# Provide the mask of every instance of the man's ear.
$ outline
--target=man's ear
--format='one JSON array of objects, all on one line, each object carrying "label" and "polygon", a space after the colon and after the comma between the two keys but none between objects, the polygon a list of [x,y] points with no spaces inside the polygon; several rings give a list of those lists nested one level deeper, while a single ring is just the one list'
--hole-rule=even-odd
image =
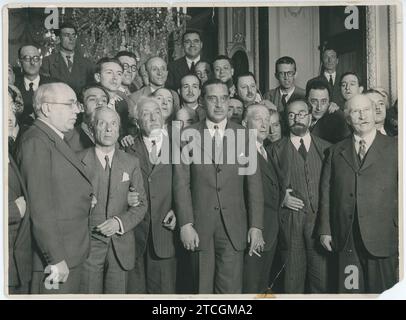
[{"label": "man's ear", "polygon": [[359,91],[360,95],[364,90],[364,87],[362,86],[359,87]]},{"label": "man's ear", "polygon": [[95,81],[98,83],[100,83],[101,78],[100,73],[95,73],[94,76]]},{"label": "man's ear", "polygon": [[41,108],[40,107],[41,112],[44,116],[48,117],[48,116],[50,112],[50,105],[47,103],[42,103]]},{"label": "man's ear", "polygon": [[232,76],[234,76],[234,68],[232,68],[231,71]]}]

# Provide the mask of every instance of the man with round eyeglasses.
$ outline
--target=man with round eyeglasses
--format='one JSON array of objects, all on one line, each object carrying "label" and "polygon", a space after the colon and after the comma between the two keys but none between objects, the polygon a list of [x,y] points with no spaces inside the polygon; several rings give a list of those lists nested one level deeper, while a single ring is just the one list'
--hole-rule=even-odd
[{"label": "man with round eyeglasses", "polygon": [[63,83],[51,83],[40,86],[34,96],[34,108],[37,118],[31,127],[26,132],[22,138],[20,147],[17,151],[17,160],[30,197],[30,216],[32,224],[32,233],[35,241],[33,261],[33,277],[31,287],[31,294],[70,294],[79,293],[82,267],[89,251],[89,211],[92,205],[93,193],[93,188],[82,164],[75,154],[64,141],[65,134],[73,128],[80,110],[74,91],[67,85]]},{"label": "man with round eyeglasses", "polygon": [[[318,214],[319,184],[325,152],[331,144],[313,135],[309,132],[312,116],[312,106],[303,99],[297,99],[288,104],[285,112],[289,131],[289,135],[271,145],[271,159],[279,175],[279,182],[281,186],[281,190],[284,194],[281,199],[280,224],[280,241],[282,257],[285,264],[284,293],[324,293],[328,291],[327,264],[326,256],[321,250],[319,243],[313,236],[313,232]],[[308,289],[304,286],[308,283]]]},{"label": "man with round eyeglasses", "polygon": [[76,27],[70,22],[66,22],[61,25],[59,29],[55,30],[56,35],[60,38],[60,50],[48,56],[44,57],[41,69],[41,73],[57,79],[62,82],[66,83],[73,88],[76,94],[79,95],[81,88],[92,80],[94,71],[94,65],[91,60],[80,55],[76,50],[78,43],[78,35]]},{"label": "man with round eyeglasses", "polygon": [[297,74],[296,62],[293,58],[288,56],[285,56],[278,59],[275,64],[275,76],[279,83],[278,87],[270,90],[269,92],[264,95],[264,99],[271,101],[275,105],[277,106],[278,112],[283,112],[286,108],[289,101],[292,101],[298,98],[305,98],[305,90],[295,85],[295,81]]},{"label": "man with round eyeglasses", "polygon": [[19,116],[18,120],[20,124],[31,125],[35,118],[34,115],[33,102],[33,95],[41,84],[52,82],[52,79],[46,76],[40,75],[40,70],[42,63],[42,56],[39,48],[33,45],[23,45],[18,51],[18,64],[22,71],[22,76],[16,78],[15,84],[21,93],[24,103],[24,108],[23,113]]},{"label": "man with round eyeglasses", "polygon": [[123,77],[120,89],[124,92],[127,96],[134,92],[138,90],[142,87],[142,80],[140,79],[138,74],[137,57],[133,52],[127,51],[121,51],[116,54],[115,58],[119,60],[123,67],[124,72],[123,73]]}]

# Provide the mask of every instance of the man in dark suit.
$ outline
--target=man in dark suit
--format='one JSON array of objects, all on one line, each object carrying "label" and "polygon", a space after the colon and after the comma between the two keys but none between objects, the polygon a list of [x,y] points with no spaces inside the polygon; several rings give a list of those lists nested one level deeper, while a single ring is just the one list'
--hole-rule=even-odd
[{"label": "man in dark suit", "polygon": [[[174,167],[174,184],[175,210],[180,228],[180,236],[185,249],[192,251],[193,261],[192,271],[197,284],[198,293],[242,293],[243,253],[248,241],[250,245],[250,254],[262,251],[264,243],[262,238],[263,218],[263,198],[262,183],[254,145],[255,138],[249,141],[247,132],[243,127],[227,120],[228,104],[229,95],[227,85],[216,79],[206,81],[201,92],[207,112],[207,119],[185,129],[184,134],[189,133],[195,135],[190,143],[182,149],[184,157],[188,154],[184,148],[191,147],[192,159],[183,158]],[[238,145],[237,130],[246,135],[243,145]],[[248,163],[241,164],[241,157],[249,153]]]},{"label": "man in dark suit", "polygon": [[163,129],[163,117],[159,104],[152,98],[143,98],[139,102],[137,111],[141,132],[135,139],[135,143],[127,149],[128,153],[133,154],[139,159],[148,201],[148,210],[144,219],[134,230],[136,242],[136,266],[129,278],[129,293],[174,294],[176,282],[176,265],[174,239],[174,230],[176,223],[176,218],[173,210],[171,149],[170,138]]},{"label": "man in dark suit", "polygon": [[260,256],[246,254],[244,264],[244,278],[243,293],[262,293],[266,291],[269,285],[271,269],[276,249],[279,229],[279,221],[278,217],[279,209],[279,184],[276,172],[269,158],[269,149],[263,145],[264,141],[268,136],[270,121],[270,114],[268,110],[264,105],[258,104],[248,106],[243,124],[249,129],[257,129],[257,141],[256,145],[258,154],[257,154],[261,171],[264,197],[264,211],[263,234],[265,243],[264,250]]},{"label": "man in dark suit", "polygon": [[312,120],[310,128],[310,132],[314,135],[319,137],[333,144],[334,144],[342,140],[351,134],[346,121],[345,122],[344,114],[339,108],[332,112],[331,113],[330,90],[328,85],[325,81],[317,80],[313,80],[307,87],[306,96],[308,103],[312,105]]},{"label": "man in dark suit", "polygon": [[314,234],[314,228],[318,215],[319,185],[325,152],[331,144],[311,134],[309,128],[311,120],[312,108],[304,99],[289,102],[286,110],[290,135],[271,145],[271,158],[276,169],[281,187],[280,198],[281,202],[280,217],[280,227],[282,255],[285,264],[284,293],[325,293],[327,289],[327,263],[326,256]]},{"label": "man in dark suit", "polygon": [[309,85],[314,81],[324,81],[329,88],[330,96],[330,101],[336,103],[342,110],[344,105],[345,101],[341,93],[341,82],[340,84],[341,75],[337,71],[337,66],[339,62],[337,51],[330,47],[324,49],[322,56],[322,71],[320,75],[316,77],[309,80],[306,85],[306,92],[310,91],[309,90]]},{"label": "man in dark suit", "polygon": [[123,75],[124,69],[122,65],[118,59],[105,57],[100,59],[97,63],[94,75],[94,80],[108,92],[109,97],[109,101],[107,106],[112,109],[117,111],[120,116],[120,121],[121,125],[120,130],[120,136],[123,136],[127,134],[128,120],[128,113],[129,99],[125,93],[120,90],[121,84],[123,79]]},{"label": "man in dark suit", "polygon": [[321,189],[320,225],[318,232],[322,244],[326,250],[338,253],[339,264],[338,289],[340,293],[380,293],[392,287],[398,280],[398,164],[397,139],[385,136],[378,132],[375,127],[375,114],[372,102],[366,95],[356,95],[345,104],[345,112],[347,121],[353,129],[353,135],[332,147],[323,170]]},{"label": "man in dark suit", "polygon": [[10,152],[8,158],[8,250],[8,256],[9,260],[8,271],[8,280],[9,294],[29,294],[29,285],[32,275],[32,256],[31,237],[30,222],[27,190],[24,183],[17,166]]},{"label": "man in dark suit", "polygon": [[[74,153],[64,141],[64,133],[72,129],[76,120],[79,109],[74,91],[65,83],[41,84],[34,97],[34,108],[37,118],[33,125],[27,130],[22,138],[20,147],[17,153],[17,158],[30,200],[30,214],[32,225],[32,232],[36,244],[33,265],[34,270],[32,284],[32,293],[79,293],[79,285],[82,266],[89,251],[89,241],[88,218],[93,192],[91,183],[84,170],[83,166]],[[46,277],[47,272],[51,274]]]},{"label": "man in dark suit", "polygon": [[76,152],[79,152],[85,149],[95,146],[95,140],[93,134],[92,125],[95,109],[99,107],[107,107],[109,100],[108,92],[102,87],[96,84],[91,84],[83,88],[79,97],[79,101],[82,105],[83,109],[83,117],[82,122],[66,134],[65,140],[70,147]]},{"label": "man in dark suit", "polygon": [[41,69],[41,73],[45,75],[66,83],[74,90],[78,96],[82,87],[93,80],[94,66],[92,61],[82,56],[78,49],[76,51],[77,39],[78,35],[75,26],[71,23],[67,22],[62,24],[56,31],[57,36],[60,38],[60,50],[44,58]]},{"label": "man in dark suit", "polygon": [[203,47],[203,43],[201,39],[200,31],[188,29],[185,32],[182,37],[182,44],[186,55],[168,64],[168,77],[166,83],[166,87],[176,91],[180,88],[180,82],[183,77],[184,76],[189,73],[194,73],[196,64],[200,61],[201,57],[201,51]]},{"label": "man in dark suit", "polygon": [[275,64],[275,76],[279,83],[279,87],[270,90],[269,92],[264,95],[264,99],[271,101],[277,108],[278,112],[284,112],[288,102],[298,98],[305,98],[305,90],[295,85],[296,72],[297,70],[295,61],[292,57],[285,56],[278,59]]},{"label": "man in dark suit", "polygon": [[196,112],[198,117],[198,121],[203,121],[206,117],[206,112],[203,106],[199,103],[199,99],[201,92],[201,83],[198,77],[194,74],[187,74],[183,76],[180,82],[179,94],[181,98],[182,103],[180,108],[187,108],[192,110]]},{"label": "man in dark suit", "polygon": [[42,63],[42,57],[38,48],[33,45],[23,45],[18,51],[18,63],[22,70],[22,75],[16,78],[15,85],[19,90],[21,92],[24,103],[24,109],[18,120],[21,125],[31,125],[35,119],[33,105],[33,95],[41,84],[52,82],[52,79],[44,75],[40,75],[40,70]]},{"label": "man in dark suit", "polygon": [[[102,107],[95,110],[93,122],[93,129],[96,146],[85,150],[78,154],[92,182],[97,202],[91,211],[89,226],[91,230],[90,253],[84,264],[81,285],[81,293],[92,294],[123,294],[127,293],[127,287],[128,271],[135,267],[135,238],[133,230],[144,218],[147,208],[147,200],[143,185],[143,180],[138,160],[115,147],[119,134],[120,119],[116,111],[106,107]],[[138,194],[139,206],[129,206],[127,196],[131,186]]]}]

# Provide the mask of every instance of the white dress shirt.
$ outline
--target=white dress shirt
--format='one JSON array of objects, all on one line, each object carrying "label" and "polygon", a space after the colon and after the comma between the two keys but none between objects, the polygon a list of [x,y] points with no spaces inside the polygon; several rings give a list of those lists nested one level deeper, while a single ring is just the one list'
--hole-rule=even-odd
[{"label": "white dress shirt", "polygon": [[74,54],[73,52],[68,54],[69,53],[62,52],[61,50],[61,54],[63,58],[66,65],[67,67],[68,65],[68,61],[66,57],[66,56],[70,56],[70,60],[71,60],[73,66],[74,58]]},{"label": "white dress shirt", "polygon": [[200,60],[200,54],[198,57],[192,60],[187,57],[186,56],[186,60],[189,70],[191,69],[191,65],[193,61],[195,66],[196,66],[196,65]]},{"label": "white dress shirt", "polygon": [[219,127],[218,128],[218,131],[222,139],[224,136],[225,130],[227,123],[227,118],[218,123],[215,123],[206,118],[206,124],[210,134],[213,139],[214,136],[216,131],[215,126]]},{"label": "white dress shirt", "polygon": [[24,84],[26,91],[29,91],[30,83],[33,83],[33,91],[36,91],[38,89],[40,80],[40,75],[38,75],[34,80],[30,80],[25,77],[24,78]]},{"label": "white dress shirt", "polygon": [[157,135],[146,137],[148,136],[143,136],[143,140],[146,147],[148,151],[148,153],[151,153],[154,143],[155,143],[157,153],[158,155],[162,147],[163,139],[165,133],[167,136],[167,133],[163,128],[160,133]]},{"label": "white dress shirt", "polygon": [[373,130],[373,131],[362,138],[359,136],[355,134],[353,135],[354,139],[354,144],[357,155],[359,153],[360,143],[358,143],[362,140],[366,141],[365,142],[366,151],[367,153],[374,140],[376,136],[376,130]]},{"label": "white dress shirt", "polygon": [[267,159],[267,154],[265,148],[263,147],[263,143],[261,143],[258,141],[256,141],[256,146],[257,150],[265,159],[266,161]]},{"label": "white dress shirt", "polygon": [[336,76],[336,72],[331,73],[331,74],[327,72],[324,72],[324,75],[328,82],[330,79],[330,75],[332,76],[333,84],[333,85],[335,84]]},{"label": "white dress shirt", "polygon": [[302,138],[307,152],[309,151],[311,142],[311,136],[309,132],[307,132],[303,137],[292,135],[294,134],[290,134],[290,139],[296,150],[299,150],[300,145],[301,145],[300,141]]},{"label": "white dress shirt", "polygon": [[109,158],[109,165],[110,169],[112,166],[112,162],[115,150],[116,149],[114,149],[108,153],[104,153],[101,149],[96,146],[95,150],[97,158],[99,159],[101,166],[102,164],[103,169],[105,169],[106,162],[105,159],[106,154]]},{"label": "white dress shirt", "polygon": [[281,96],[282,99],[283,95],[287,94],[286,98],[286,102],[288,102],[293,93],[295,89],[295,86],[293,86],[288,92],[284,92],[280,89],[279,89]]}]

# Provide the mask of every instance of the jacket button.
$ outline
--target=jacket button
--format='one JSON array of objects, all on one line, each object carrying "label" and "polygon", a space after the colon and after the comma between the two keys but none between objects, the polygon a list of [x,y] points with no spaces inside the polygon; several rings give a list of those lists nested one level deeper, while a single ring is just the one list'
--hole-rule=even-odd
[{"label": "jacket button", "polygon": [[219,207],[216,207],[213,209],[218,210],[219,210]]},{"label": "jacket button", "polygon": [[221,173],[222,170],[219,168],[217,168],[217,173]]},{"label": "jacket button", "polygon": [[151,182],[153,180],[150,178],[148,178],[148,182]]},{"label": "jacket button", "polygon": [[221,188],[217,188],[217,191],[220,192],[221,190]]},{"label": "jacket button", "polygon": [[353,197],[354,196],[353,193],[350,193],[350,197]]}]

